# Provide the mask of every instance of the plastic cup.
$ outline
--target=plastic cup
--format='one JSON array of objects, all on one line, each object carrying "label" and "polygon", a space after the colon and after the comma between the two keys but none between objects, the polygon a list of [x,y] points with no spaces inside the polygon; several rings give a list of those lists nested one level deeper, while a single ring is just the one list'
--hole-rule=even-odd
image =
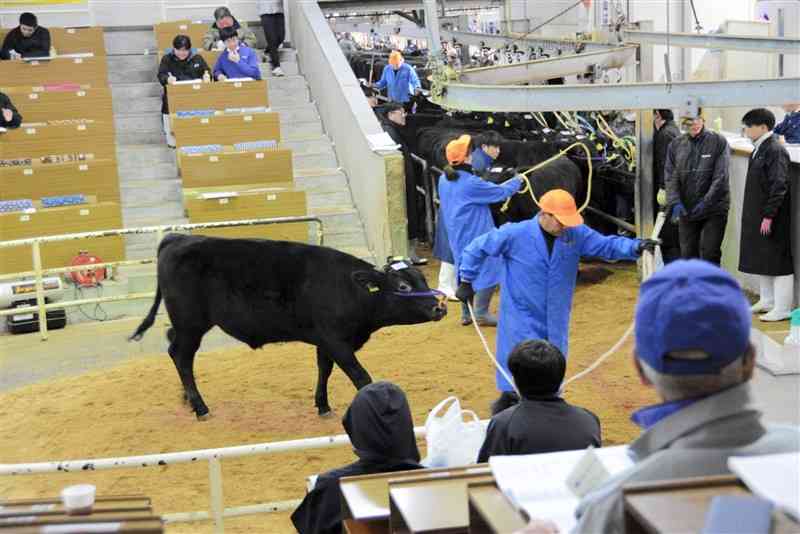
[{"label": "plastic cup", "polygon": [[61,492],[61,499],[65,509],[69,515],[90,514],[95,500],[96,486],[89,484],[80,484],[66,487]]}]

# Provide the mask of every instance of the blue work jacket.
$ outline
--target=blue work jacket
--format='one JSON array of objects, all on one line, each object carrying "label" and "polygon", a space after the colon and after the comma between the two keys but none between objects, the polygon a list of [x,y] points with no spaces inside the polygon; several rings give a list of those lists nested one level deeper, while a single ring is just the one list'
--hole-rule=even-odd
[{"label": "blue work jacket", "polygon": [[375,87],[381,90],[388,87],[388,96],[391,101],[402,103],[408,102],[415,90],[421,87],[420,81],[416,72],[410,65],[403,63],[397,71],[390,65],[386,65],[384,69],[380,80],[375,83]]},{"label": "blue work jacket", "polygon": [[[453,181],[448,180],[444,174],[440,176],[438,186],[442,220],[445,226],[456,269],[459,267],[463,250],[476,238],[495,229],[489,204],[502,201],[516,193],[522,187],[523,181],[517,177],[499,185],[491,183],[463,170],[457,170],[460,179]],[[495,286],[499,280],[499,262],[489,260],[480,269],[481,275],[476,277],[483,287]]]},{"label": "blue work jacket", "polygon": [[[545,339],[560,349],[566,358],[568,351],[568,334],[571,309],[580,257],[596,257],[611,260],[636,259],[639,240],[613,236],[604,236],[584,225],[569,229],[556,239],[550,255],[537,214],[532,220],[516,223],[510,223],[477,238],[463,252],[459,273],[462,280],[479,281],[485,265],[499,260],[501,273],[500,283],[502,291],[497,336],[497,360],[508,372],[508,357],[513,348],[521,342],[533,339]],[[512,391],[513,387],[496,371],[497,388],[502,391]],[[485,286],[473,282],[473,286],[477,291]]]}]

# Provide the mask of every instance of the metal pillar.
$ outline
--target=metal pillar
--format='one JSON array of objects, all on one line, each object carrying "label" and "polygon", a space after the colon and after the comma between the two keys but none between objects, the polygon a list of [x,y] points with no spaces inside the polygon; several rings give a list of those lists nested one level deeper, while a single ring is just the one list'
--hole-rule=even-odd
[{"label": "metal pillar", "polygon": [[437,11],[436,0],[424,0],[425,18],[425,22],[429,37],[429,51],[431,57],[438,57],[441,51],[441,42],[439,22],[439,17]]},{"label": "metal pillar", "polygon": [[637,175],[635,185],[635,214],[637,235],[641,237],[649,237],[652,232],[655,215],[653,199],[655,198],[655,188],[653,170],[653,138],[654,128],[652,110],[638,110],[637,115],[636,127],[637,145]]}]

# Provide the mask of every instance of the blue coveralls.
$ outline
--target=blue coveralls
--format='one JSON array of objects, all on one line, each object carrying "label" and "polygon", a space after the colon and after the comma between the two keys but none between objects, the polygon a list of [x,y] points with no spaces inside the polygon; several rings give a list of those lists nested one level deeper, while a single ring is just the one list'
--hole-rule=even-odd
[{"label": "blue coveralls", "polygon": [[390,65],[386,65],[382,73],[381,79],[375,83],[375,87],[381,90],[388,87],[387,91],[389,99],[394,102],[405,103],[409,101],[412,94],[421,87],[420,81],[416,72],[410,65],[403,63],[397,71]]},{"label": "blue coveralls", "polygon": [[[555,241],[550,255],[537,214],[533,219],[519,223],[509,223],[476,239],[462,252],[459,273],[461,279],[471,281],[476,290],[484,287],[485,277],[481,276],[487,266],[499,261],[501,273],[500,282],[502,292],[497,337],[497,361],[508,371],[507,363],[510,352],[520,342],[532,339],[546,339],[558,348],[567,358],[570,315],[579,262],[582,256],[596,257],[611,260],[636,260],[639,240],[613,236],[604,236],[584,225],[567,229]],[[497,370],[496,382],[499,391],[514,391],[512,386]]]}]

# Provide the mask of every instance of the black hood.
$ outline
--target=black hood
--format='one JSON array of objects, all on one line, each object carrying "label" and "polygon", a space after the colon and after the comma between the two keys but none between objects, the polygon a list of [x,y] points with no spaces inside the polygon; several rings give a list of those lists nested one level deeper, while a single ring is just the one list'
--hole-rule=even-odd
[{"label": "black hood", "polygon": [[413,423],[408,403],[404,392],[397,386],[388,382],[376,382],[365,387],[359,391],[344,416],[343,425],[352,443],[354,451],[361,460],[379,463],[390,463],[400,461],[419,463],[420,457],[413,431]]}]

